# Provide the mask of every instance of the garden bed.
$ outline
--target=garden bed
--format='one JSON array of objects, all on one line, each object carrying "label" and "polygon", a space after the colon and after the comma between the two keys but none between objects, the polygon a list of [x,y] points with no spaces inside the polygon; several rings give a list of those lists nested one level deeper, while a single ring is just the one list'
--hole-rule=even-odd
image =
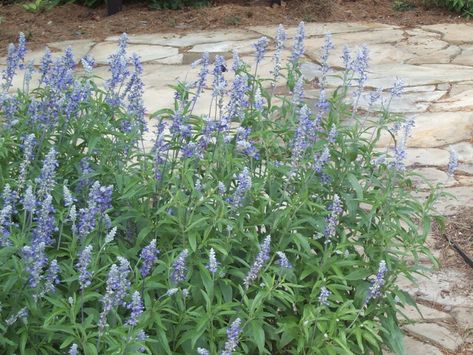
[{"label": "garden bed", "polygon": [[0,6],[0,15],[3,19],[0,31],[0,47],[5,48],[11,42],[15,41],[17,34],[22,31],[27,35],[31,48],[40,47],[46,43],[64,40],[93,38],[99,40],[108,36],[124,32],[132,33],[177,32],[207,29],[240,27],[254,25],[265,25],[272,26],[282,23],[286,25],[297,24],[301,19],[307,22],[316,21],[369,21],[408,26],[449,22],[464,22],[468,20],[448,11],[440,9],[426,9],[421,6],[421,0],[410,1],[417,6],[409,11],[398,11],[394,9],[392,0],[352,0],[324,1],[310,6],[289,0],[285,6],[268,7],[270,1],[255,0],[250,7],[246,0],[217,1],[217,5],[196,9],[150,11],[146,3],[128,4],[126,1],[123,12],[107,18],[105,6],[93,9],[73,4],[63,5],[42,13],[28,13],[18,4]]}]

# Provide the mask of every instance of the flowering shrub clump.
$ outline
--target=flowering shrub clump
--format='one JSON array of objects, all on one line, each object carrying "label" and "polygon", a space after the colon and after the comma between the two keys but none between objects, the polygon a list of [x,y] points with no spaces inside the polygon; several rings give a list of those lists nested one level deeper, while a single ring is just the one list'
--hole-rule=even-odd
[{"label": "flowering shrub clump", "polygon": [[[410,278],[417,271],[416,260],[429,250],[423,245],[431,223],[434,194],[421,204],[413,196],[409,174],[405,169],[405,143],[414,122],[388,114],[391,97],[401,95],[402,86],[398,81],[391,92],[363,94],[367,76],[368,49],[362,48],[353,57],[347,48],[343,57],[347,70],[340,78],[340,86],[332,91],[326,84],[336,79],[327,62],[332,45],[329,35],[322,49],[318,100],[305,99],[306,84],[300,72],[304,53],[304,27],[301,22],[292,44],[288,44],[283,26],[279,26],[275,43],[264,37],[254,43],[256,66],[250,67],[235,51],[232,62],[206,54],[193,66],[199,73],[196,82],[176,83],[174,106],[152,114],[148,125],[143,100],[142,64],[136,55],[127,56],[127,36],[121,36],[117,52],[109,59],[110,76],[102,87],[96,85],[93,75],[94,60],[88,57],[81,60],[81,75],[70,49],[55,60],[47,49],[38,67],[24,61],[26,50],[24,38],[8,48],[8,65],[2,76],[0,99],[0,180],[2,188],[0,207],[0,346],[2,353],[68,354],[257,354],[341,354],[380,353],[382,345],[403,353],[396,309],[412,301],[394,282],[402,274]],[[375,146],[385,132],[397,137],[394,150],[381,150]],[[208,93],[212,98],[207,116],[194,114],[196,102]],[[362,101],[385,103],[383,110],[369,114],[357,111]],[[265,60],[274,63],[271,78],[260,78],[258,68]],[[13,89],[19,72],[24,73],[21,89]],[[155,135],[154,142],[145,141],[144,134],[149,128]]]}]

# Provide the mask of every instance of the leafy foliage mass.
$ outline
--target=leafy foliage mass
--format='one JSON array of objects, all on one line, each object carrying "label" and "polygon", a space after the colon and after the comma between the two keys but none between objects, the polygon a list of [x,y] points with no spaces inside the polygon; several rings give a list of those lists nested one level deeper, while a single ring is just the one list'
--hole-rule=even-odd
[{"label": "leafy foliage mass", "polygon": [[426,4],[445,7],[449,9],[460,13],[468,17],[473,16],[473,0],[424,0]]},{"label": "leafy foliage mass", "polygon": [[[117,52],[109,57],[110,78],[98,87],[91,58],[83,58],[79,69],[70,49],[56,59],[47,50],[37,70],[24,60],[26,50],[23,35],[18,45],[9,47],[7,69],[3,72],[0,99],[0,180],[3,191],[0,208],[0,347],[2,353],[43,354],[152,354],[356,354],[381,353],[382,343],[402,355],[402,340],[396,310],[412,300],[394,284],[400,274],[411,278],[417,270],[416,259],[429,251],[423,244],[430,226],[434,193],[422,204],[412,197],[410,175],[404,170],[405,143],[414,122],[389,114],[389,103],[403,91],[399,81],[390,92],[372,91],[366,98],[363,89],[367,76],[368,48],[362,48],[352,57],[347,49],[343,55],[347,71],[341,76],[332,75],[327,60],[332,44],[328,36],[321,52],[321,66],[318,75],[320,94],[315,102],[304,98],[305,83],[301,73],[301,58],[304,52],[304,26],[301,22],[289,52],[285,48],[285,31],[280,25],[274,44],[264,37],[256,41],[252,67],[234,52],[233,62],[206,54],[193,65],[196,81],[176,83],[174,106],[151,114],[152,132],[148,132],[143,104],[142,67],[138,56],[126,54],[126,36],[122,35]],[[375,147],[384,131],[396,138],[394,150],[381,150]],[[212,96],[207,115],[194,114],[203,97]],[[356,113],[361,102],[384,107],[380,112]],[[261,78],[258,72],[271,65],[271,78]],[[329,94],[327,83],[337,80],[341,85]]]}]

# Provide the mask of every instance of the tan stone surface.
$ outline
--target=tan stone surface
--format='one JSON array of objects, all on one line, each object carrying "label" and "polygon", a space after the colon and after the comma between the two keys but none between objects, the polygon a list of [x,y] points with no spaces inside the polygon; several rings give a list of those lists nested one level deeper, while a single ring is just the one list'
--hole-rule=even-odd
[{"label": "tan stone surface", "polygon": [[414,336],[422,340],[438,345],[447,350],[451,351],[455,351],[463,342],[462,338],[457,334],[451,331],[447,328],[438,324],[432,323],[415,323],[417,324],[407,325],[404,327],[405,331]]}]

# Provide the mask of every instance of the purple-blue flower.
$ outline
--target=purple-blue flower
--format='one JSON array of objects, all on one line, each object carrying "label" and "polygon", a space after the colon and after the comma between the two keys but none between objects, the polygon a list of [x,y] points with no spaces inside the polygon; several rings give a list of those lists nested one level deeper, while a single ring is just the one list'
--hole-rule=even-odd
[{"label": "purple-blue flower", "polygon": [[218,270],[218,263],[217,261],[215,252],[213,248],[211,248],[209,252],[209,261],[206,267],[212,274],[215,274]]},{"label": "purple-blue flower", "polygon": [[263,58],[267,47],[269,42],[267,37],[261,37],[261,38],[257,40],[257,42],[253,44],[253,46],[255,50],[256,61],[256,65],[258,65],[261,61]]},{"label": "purple-blue flower", "polygon": [[56,259],[55,259],[50,262],[50,265],[46,273],[43,293],[51,293],[55,292],[55,285],[59,284],[60,282],[59,275],[60,269]]},{"label": "purple-blue flower", "polygon": [[449,176],[453,176],[458,166],[458,155],[455,149],[451,146],[449,148],[449,157],[448,170],[448,174]]},{"label": "purple-blue flower", "polygon": [[27,177],[28,169],[32,161],[33,157],[33,150],[36,143],[34,134],[29,134],[24,138],[22,146],[23,152],[23,160],[20,165],[20,169],[18,178],[18,182],[19,188],[23,187]]},{"label": "purple-blue flower", "polygon": [[35,180],[38,185],[38,197],[42,198],[51,192],[55,185],[55,177],[56,169],[58,165],[57,158],[57,152],[53,146],[49,151],[45,158],[43,162],[43,166],[41,170],[40,176]]},{"label": "purple-blue flower", "polygon": [[328,298],[331,294],[331,293],[326,287],[322,287],[318,298],[319,303],[322,305],[328,306],[329,305]]},{"label": "purple-blue flower", "polygon": [[45,254],[45,245],[44,241],[30,246],[24,246],[22,249],[22,256],[26,271],[29,275],[29,284],[32,288],[36,288],[39,284],[42,277],[43,268],[47,265],[48,259]]},{"label": "purple-blue flower", "polygon": [[228,200],[232,205],[235,208],[241,207],[243,204],[243,200],[247,191],[251,189],[252,183],[251,177],[249,171],[249,169],[245,167],[242,172],[238,175],[237,182],[237,186],[232,196]]},{"label": "purple-blue flower", "polygon": [[156,239],[153,239],[147,246],[142,249],[140,256],[141,261],[142,259],[142,265],[140,269],[141,276],[144,278],[150,274],[152,268],[155,264],[157,260],[157,257],[160,252],[156,247]]},{"label": "purple-blue flower", "polygon": [[229,100],[226,111],[226,117],[230,120],[235,119],[242,120],[244,115],[244,110],[248,105],[247,93],[249,92],[248,78],[245,73],[241,73],[236,75],[233,82]]},{"label": "purple-blue flower", "polygon": [[186,273],[187,269],[186,264],[186,258],[188,257],[189,253],[187,249],[184,249],[178,256],[172,265],[170,279],[173,284],[177,284],[185,280],[186,278]]},{"label": "purple-blue flower", "polygon": [[227,341],[225,342],[225,346],[223,351],[222,351],[220,355],[232,355],[232,352],[237,348],[239,341],[239,337],[242,331],[241,326],[241,320],[240,318],[236,318],[227,329]]},{"label": "purple-blue flower", "polygon": [[334,237],[336,233],[336,228],[339,223],[339,218],[343,211],[342,207],[342,203],[338,195],[335,194],[331,203],[328,209],[330,214],[326,219],[326,226],[324,231],[324,235],[326,238],[326,243],[330,242],[330,239]]},{"label": "purple-blue flower", "polygon": [[275,253],[278,255],[279,259],[277,262],[282,269],[290,269],[293,267],[292,265],[287,258],[286,254],[283,252],[279,251]]},{"label": "purple-blue flower", "polygon": [[276,46],[274,55],[272,59],[272,60],[274,64],[274,68],[271,72],[273,77],[273,81],[272,86],[274,87],[276,84],[280,75],[281,67],[281,57],[282,51],[284,47],[284,43],[286,39],[286,33],[283,25],[281,23],[278,27],[275,40],[276,40]]},{"label": "purple-blue flower", "polygon": [[127,306],[127,307],[131,312],[130,316],[126,322],[125,324],[131,326],[136,326],[138,323],[138,319],[143,312],[144,309],[142,299],[139,292],[135,291],[132,296],[132,300],[131,301]]},{"label": "purple-blue flower", "polygon": [[381,296],[381,290],[384,285],[385,281],[384,278],[387,271],[386,263],[383,259],[379,264],[379,267],[378,272],[376,276],[371,282],[371,284],[365,304],[367,304],[371,299],[378,298]]},{"label": "purple-blue flower", "polygon": [[115,307],[122,304],[126,306],[123,300],[130,287],[130,282],[128,279],[128,275],[130,271],[130,266],[128,261],[122,257],[118,257],[119,265],[113,264],[110,269],[106,283],[106,292],[101,301],[103,305],[103,309],[98,322],[99,330],[99,334],[102,334],[107,324],[107,314]]},{"label": "purple-blue flower", "polygon": [[78,345],[75,343],[73,343],[70,348],[69,351],[69,355],[76,355],[80,354],[78,352]]},{"label": "purple-blue flower", "polygon": [[270,250],[271,236],[268,235],[260,246],[260,250],[256,257],[256,258],[248,273],[244,279],[244,284],[247,289],[257,278],[261,270],[270,257]]},{"label": "purple-blue flower", "polygon": [[299,26],[298,27],[297,32],[295,37],[290,60],[293,64],[296,64],[304,53],[304,39],[305,35],[304,22],[300,22]]},{"label": "purple-blue flower", "polygon": [[315,154],[314,159],[313,168],[315,172],[319,174],[322,173],[322,170],[329,160],[330,158],[330,153],[329,149],[327,145],[325,145],[323,150],[321,154],[317,153]]},{"label": "purple-blue flower", "polygon": [[32,241],[34,244],[43,242],[46,245],[50,245],[53,241],[52,237],[57,228],[54,214],[55,210],[52,204],[52,196],[48,193],[41,202],[39,211],[37,211],[36,219],[36,225],[32,233]]},{"label": "purple-blue flower", "polygon": [[91,282],[92,273],[88,269],[92,258],[92,254],[93,246],[89,244],[80,252],[78,256],[78,260],[76,266],[79,273],[79,282],[81,291],[90,286]]}]

